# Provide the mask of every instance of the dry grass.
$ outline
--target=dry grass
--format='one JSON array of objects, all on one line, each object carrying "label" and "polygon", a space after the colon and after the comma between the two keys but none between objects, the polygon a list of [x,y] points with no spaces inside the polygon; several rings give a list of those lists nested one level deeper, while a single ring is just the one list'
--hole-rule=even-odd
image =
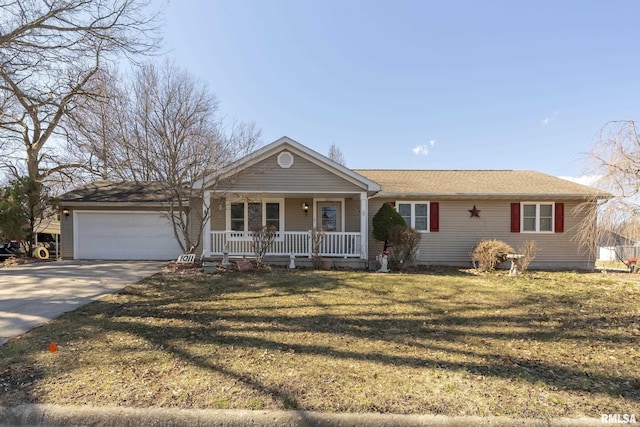
[{"label": "dry grass", "polygon": [[[79,309],[0,347],[0,406],[39,403],[207,408],[239,408],[260,409],[293,408],[328,411],[497,415],[531,417],[584,416],[599,417],[601,413],[637,413],[640,402],[640,286],[636,275],[529,272],[517,278],[508,278],[502,272],[478,275],[456,270],[433,271],[422,274],[386,274],[277,270],[209,275],[160,274],[113,295]],[[59,345],[58,353],[48,353],[47,346],[54,339]]]},{"label": "dry grass", "polygon": [[595,264],[597,268],[611,269],[622,270],[628,270],[629,268],[624,262],[620,261],[611,261],[597,260]]}]

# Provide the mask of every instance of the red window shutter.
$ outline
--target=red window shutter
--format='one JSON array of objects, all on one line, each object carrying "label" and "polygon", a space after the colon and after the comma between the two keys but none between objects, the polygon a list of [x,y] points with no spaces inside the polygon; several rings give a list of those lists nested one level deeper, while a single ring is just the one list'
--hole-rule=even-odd
[{"label": "red window shutter", "polygon": [[558,233],[563,233],[564,231],[564,203],[555,203],[555,232]]},{"label": "red window shutter", "polygon": [[439,203],[437,202],[431,202],[430,205],[430,231],[433,232],[438,232],[439,230]]},{"label": "red window shutter", "polygon": [[518,233],[520,232],[520,203],[511,203],[511,232]]}]

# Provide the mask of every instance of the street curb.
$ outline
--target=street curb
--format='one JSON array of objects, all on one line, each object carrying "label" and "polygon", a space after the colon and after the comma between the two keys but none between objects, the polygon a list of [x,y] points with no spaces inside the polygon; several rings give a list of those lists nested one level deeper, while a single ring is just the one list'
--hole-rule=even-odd
[{"label": "street curb", "polygon": [[176,427],[180,426],[199,427],[304,427],[319,426],[342,427],[389,427],[396,426],[473,427],[477,426],[516,427],[576,427],[601,426],[601,420],[596,418],[520,419],[504,417],[451,417],[436,415],[409,415],[366,413],[331,413],[307,411],[262,411],[240,410],[191,410],[168,408],[148,408],[69,406],[35,404],[4,408],[0,406],[0,426],[40,426],[44,427],[71,426],[147,427]]}]

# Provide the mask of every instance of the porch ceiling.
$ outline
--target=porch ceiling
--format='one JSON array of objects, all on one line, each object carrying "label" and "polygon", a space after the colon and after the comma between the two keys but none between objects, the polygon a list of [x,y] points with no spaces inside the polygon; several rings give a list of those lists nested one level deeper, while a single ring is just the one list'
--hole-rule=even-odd
[{"label": "porch ceiling", "polygon": [[340,198],[360,200],[360,193],[302,193],[298,192],[286,193],[285,192],[279,193],[242,193],[226,192],[225,194],[219,193],[213,195],[214,198],[223,197],[241,197],[245,196],[253,198],[293,198],[297,199],[312,198],[322,199],[333,198]]}]

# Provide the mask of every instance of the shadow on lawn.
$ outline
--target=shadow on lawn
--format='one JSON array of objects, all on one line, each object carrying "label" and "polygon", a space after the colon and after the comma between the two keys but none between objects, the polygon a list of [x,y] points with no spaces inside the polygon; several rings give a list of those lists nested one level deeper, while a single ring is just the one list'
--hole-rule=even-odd
[{"label": "shadow on lawn", "polygon": [[[210,345],[253,350],[290,351],[298,355],[317,355],[335,359],[372,362],[394,367],[436,368],[482,376],[515,379],[532,383],[543,383],[555,389],[600,394],[640,401],[640,378],[612,374],[594,373],[579,368],[520,357],[506,357],[499,346],[482,352],[449,346],[473,338],[504,341],[519,340],[538,342],[570,341],[585,345],[593,341],[638,345],[633,338],[614,331],[604,332],[602,313],[578,317],[573,306],[577,301],[559,302],[526,296],[498,308],[503,311],[521,308],[529,314],[470,314],[477,308],[487,308],[485,302],[470,302],[468,306],[444,310],[428,301],[447,301],[464,291],[454,284],[429,294],[415,295],[391,292],[378,284],[357,287],[350,280],[350,276],[287,272],[276,277],[272,274],[260,272],[252,275],[233,275],[196,279],[186,282],[154,277],[143,284],[128,287],[119,294],[131,300],[124,303],[108,299],[93,303],[57,320],[59,327],[71,330],[95,323],[95,317],[100,316],[99,328],[95,328],[96,339],[105,331],[120,331],[135,334],[176,357],[201,368],[219,373],[261,393],[272,396],[286,408],[293,409],[299,406],[296,396],[281,387],[266,384],[248,373],[235,371],[206,357],[192,354],[189,346]],[[418,356],[391,354],[383,349],[379,351],[359,351],[355,348],[341,349],[311,339],[306,342],[284,343],[272,338],[277,334],[299,332],[382,342],[419,349]],[[319,300],[334,290],[349,291],[356,296],[347,302],[326,303]],[[156,319],[186,321],[189,327],[158,326],[137,319]],[[267,299],[294,295],[301,300],[288,304],[259,304]],[[433,352],[444,352],[474,359],[465,361],[440,360],[433,356]],[[615,320],[617,329],[638,322],[634,315],[618,315]],[[523,309],[537,307],[555,307],[553,315]],[[398,313],[385,311],[391,303],[407,309]],[[6,373],[13,375],[10,367],[3,372],[0,364],[0,387]],[[316,309],[318,313],[311,314],[297,313],[301,309]],[[228,300],[230,306],[209,304]],[[339,315],[334,312],[349,309],[351,314]],[[231,302],[246,304],[240,308]]]}]

